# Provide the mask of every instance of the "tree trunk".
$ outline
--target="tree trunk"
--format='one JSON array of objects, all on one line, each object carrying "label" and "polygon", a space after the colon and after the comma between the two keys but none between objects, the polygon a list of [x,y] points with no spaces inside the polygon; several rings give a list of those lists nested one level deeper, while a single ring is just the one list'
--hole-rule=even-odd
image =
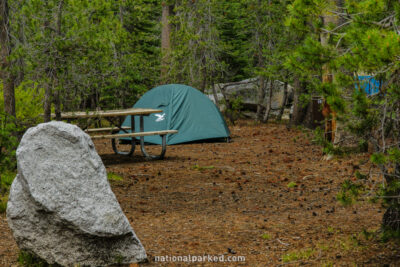
[{"label": "tree trunk", "polygon": [[211,81],[212,89],[213,96],[215,100],[215,105],[217,106],[218,110],[222,111],[220,109],[218,95],[217,96],[216,86],[214,84],[213,78]]},{"label": "tree trunk", "polygon": [[232,104],[230,100],[226,94],[224,85],[220,90],[223,96],[225,103],[225,111],[224,113],[227,118],[228,116],[229,121],[233,124],[231,125],[235,125],[235,120],[233,112]]},{"label": "tree trunk", "polygon": [[[54,100],[55,110],[56,120],[61,120],[61,100],[60,91],[61,89],[58,83],[58,68],[60,63],[57,57],[54,62],[53,80],[54,79],[52,84],[54,93]],[[57,29],[57,33],[56,31],[57,36],[61,36],[62,26],[62,14],[64,2],[64,0],[60,0],[59,3],[57,15],[57,19],[56,23]]]},{"label": "tree trunk", "polygon": [[[262,114],[266,108],[263,106],[264,102],[266,88],[266,84],[265,77],[261,76],[259,77],[258,98],[256,118],[259,121],[263,120],[263,116]],[[264,46],[263,39],[263,35],[259,27],[256,27],[256,31],[255,34],[257,50],[257,67],[261,69],[265,68]],[[258,0],[257,5],[256,20],[256,24],[261,24],[261,19],[262,15],[260,12],[262,9],[262,0]],[[272,49],[270,39],[271,38],[269,35],[269,45],[268,47],[270,51]],[[271,12],[268,12],[269,17]],[[269,5],[271,1],[269,0]]]},{"label": "tree trunk", "polygon": [[288,84],[286,81],[284,84],[284,90],[283,95],[282,104],[279,111],[277,118],[277,121],[281,121],[282,119],[282,118],[287,101],[288,93]]},{"label": "tree trunk", "polygon": [[[16,61],[15,63],[18,67],[18,72],[16,75],[14,87],[18,87],[24,79],[25,75],[25,60],[23,56],[20,56]],[[21,23],[19,34],[19,39],[22,44],[22,46],[25,46],[26,44],[26,39],[24,27],[24,23]]]},{"label": "tree trunk", "polygon": [[170,57],[170,51],[171,47],[170,40],[171,30],[171,26],[169,22],[169,18],[171,14],[171,6],[169,5],[164,1],[162,3],[162,17],[161,21],[162,25],[161,42],[161,52],[162,56],[161,65],[161,78],[163,83],[167,82],[167,76],[168,68]]},{"label": "tree trunk", "polygon": [[57,121],[61,121],[61,105],[60,92],[60,88],[54,88],[54,86],[53,85],[54,91],[53,99],[55,111],[55,118]]},{"label": "tree trunk", "polygon": [[259,77],[258,92],[258,101],[256,117],[257,120],[260,121],[262,120],[262,114],[264,110],[264,105],[263,107],[265,95],[265,78],[262,76]]},{"label": "tree trunk", "polygon": [[44,122],[49,122],[51,119],[51,98],[52,92],[51,85],[47,82],[46,81],[45,87],[44,104]]},{"label": "tree trunk", "polygon": [[[337,7],[339,12],[343,12],[343,8],[345,5],[345,0],[335,0]],[[338,24],[336,25],[341,25],[346,22],[346,20],[342,15],[338,20]]]},{"label": "tree trunk", "polygon": [[203,67],[201,72],[202,74],[202,79],[200,89],[201,92],[204,93],[207,85],[207,66],[206,62],[207,63],[205,58],[203,58],[202,63]]},{"label": "tree trunk", "polygon": [[269,81],[270,84],[268,92],[267,106],[266,107],[265,113],[263,118],[263,122],[265,123],[268,122],[270,114],[272,107],[272,101],[274,85],[274,81],[272,80]]},{"label": "tree trunk", "polygon": [[[329,142],[333,142],[335,138],[336,126],[336,115],[331,109],[328,103],[325,100],[324,107],[325,111],[326,109],[325,116],[325,136]],[[324,65],[322,68],[322,83],[332,83],[333,79],[333,75],[330,70],[328,65]],[[337,23],[334,14],[330,14],[323,17],[323,22],[325,27],[332,23]],[[320,34],[320,41],[322,46],[328,46],[329,43],[330,33],[324,32]],[[336,3],[342,2],[340,0],[336,0]]]},{"label": "tree trunk", "polygon": [[301,95],[305,92],[305,89],[303,85],[300,81],[299,77],[295,77],[294,80],[294,92],[293,107],[293,111],[289,124],[289,126],[297,125],[301,125],[304,119],[307,110],[308,109],[303,107],[303,103],[301,103],[300,99]]},{"label": "tree trunk", "polygon": [[315,129],[315,125],[314,116],[315,116],[313,106],[314,104],[312,99],[310,103],[309,102],[305,111],[305,115],[303,120],[302,125],[310,129]]},{"label": "tree trunk", "polygon": [[15,97],[14,84],[15,76],[11,73],[10,66],[11,65],[8,58],[11,52],[10,30],[9,23],[9,18],[8,1],[4,0],[0,2],[0,41],[1,51],[0,49],[1,57],[1,77],[3,81],[4,108],[4,111],[8,114],[15,117],[16,116],[15,105]]}]

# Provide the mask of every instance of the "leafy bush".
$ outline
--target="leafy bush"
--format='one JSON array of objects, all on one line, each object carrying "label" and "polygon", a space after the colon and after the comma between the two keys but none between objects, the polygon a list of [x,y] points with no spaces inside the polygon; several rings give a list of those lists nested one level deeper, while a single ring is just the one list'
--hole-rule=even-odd
[{"label": "leafy bush", "polygon": [[39,88],[36,83],[29,81],[25,81],[15,88],[16,110],[16,118],[13,117],[3,112],[4,108],[3,90],[1,82],[0,85],[0,214],[6,210],[9,189],[15,176],[16,164],[16,149],[19,142],[19,138],[22,134],[25,128],[36,124],[42,121],[42,117],[39,115],[43,113],[43,105],[42,101],[44,94],[43,89]]},{"label": "leafy bush", "polygon": [[17,127],[15,119],[13,117],[3,113],[0,113],[0,174],[8,170],[13,170],[16,166],[15,151],[17,147],[18,143],[18,139],[16,135],[18,131],[18,127]]},{"label": "leafy bush", "polygon": [[5,212],[6,208],[6,204],[8,200],[8,192],[12,182],[15,176],[16,162],[15,153],[18,143],[17,132],[18,134],[18,128],[14,118],[3,113],[0,113],[0,213]]},{"label": "leafy bush", "polygon": [[8,196],[9,195],[4,195],[6,196],[0,196],[0,213],[5,213],[7,208]]},{"label": "leafy bush", "polygon": [[230,97],[226,97],[222,102],[225,107],[224,114],[229,120],[232,124],[235,124],[235,121],[240,118],[241,112],[243,108],[243,98],[240,96],[234,96]]},{"label": "leafy bush", "polygon": [[[43,121],[42,116],[39,115],[43,113],[43,108],[44,90],[38,87],[37,83],[30,81],[22,82],[19,86],[15,88],[15,93],[16,115],[17,119],[20,124],[29,125],[34,125],[38,123]],[[0,110],[3,111],[4,109],[3,88],[0,84]]]},{"label": "leafy bush", "polygon": [[46,262],[39,258],[29,253],[24,251],[20,251],[18,258],[18,261],[21,266],[32,267],[49,267],[53,266],[46,263]]},{"label": "leafy bush", "polygon": [[122,181],[123,179],[123,177],[115,173],[111,172],[110,172],[108,173],[107,174],[108,180],[113,181]]},{"label": "leafy bush", "polygon": [[0,213],[4,213],[6,211],[8,199],[8,193],[10,189],[12,183],[16,175],[17,174],[13,171],[7,171],[0,173]]},{"label": "leafy bush", "polygon": [[289,188],[293,188],[297,187],[297,183],[293,181],[291,181],[291,182],[287,184],[288,189]]}]

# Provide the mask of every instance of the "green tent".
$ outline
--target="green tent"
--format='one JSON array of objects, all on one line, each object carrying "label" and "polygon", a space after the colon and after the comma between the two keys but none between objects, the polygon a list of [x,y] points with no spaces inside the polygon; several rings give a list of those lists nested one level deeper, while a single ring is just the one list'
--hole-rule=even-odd
[{"label": "green tent", "polygon": [[[189,86],[177,84],[170,84],[156,87],[145,93],[133,107],[136,108],[150,108],[163,110],[163,112],[158,114],[153,114],[144,118],[144,131],[154,131],[170,129],[174,129],[180,131],[176,134],[168,135],[166,140],[167,144],[175,144],[191,142],[202,140],[204,141],[214,139],[225,139],[229,138],[230,133],[225,121],[218,109],[212,101],[198,90]],[[145,142],[155,144],[161,144],[161,138],[158,136],[145,136]],[[130,117],[128,116],[124,121],[123,126],[130,126]],[[139,132],[139,118],[135,119],[135,129]]]}]

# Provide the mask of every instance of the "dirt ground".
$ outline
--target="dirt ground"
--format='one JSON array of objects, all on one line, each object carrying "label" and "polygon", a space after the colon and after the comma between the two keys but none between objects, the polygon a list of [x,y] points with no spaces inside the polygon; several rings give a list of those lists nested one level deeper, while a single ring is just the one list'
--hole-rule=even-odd
[{"label": "dirt ground", "polygon": [[[400,266],[399,245],[393,242],[384,243],[379,240],[379,226],[383,213],[379,204],[371,204],[365,201],[346,208],[337,202],[336,195],[339,191],[341,182],[352,177],[358,161],[368,158],[368,154],[324,160],[320,147],[312,144],[307,134],[298,130],[288,130],[281,124],[256,125],[250,121],[242,121],[235,126],[230,127],[233,139],[232,143],[206,143],[169,146],[164,161],[145,161],[137,150],[132,158],[113,154],[109,140],[96,141],[96,147],[108,171],[124,177],[122,181],[111,181],[111,186],[132,226],[148,253],[149,261],[139,266],[218,266],[222,264],[207,261],[191,263],[171,262],[165,263],[155,262],[157,256],[215,255],[221,258],[245,256],[245,262],[225,262],[224,266],[296,266],[300,265],[319,266]],[[16,265],[18,250],[3,214],[0,218],[0,266]]]}]

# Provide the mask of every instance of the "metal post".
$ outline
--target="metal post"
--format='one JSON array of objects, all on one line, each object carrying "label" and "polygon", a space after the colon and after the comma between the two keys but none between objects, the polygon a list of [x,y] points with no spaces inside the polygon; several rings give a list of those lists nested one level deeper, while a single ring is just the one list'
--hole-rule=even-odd
[{"label": "metal post", "polygon": [[[112,146],[113,150],[116,154],[129,156],[133,154],[135,150],[136,141],[135,137],[131,137],[131,147],[130,151],[126,152],[118,151],[118,149],[116,145],[116,140],[115,138],[111,139],[112,143]],[[135,122],[134,115],[130,115],[131,119],[131,132],[134,133],[135,131]]]},{"label": "metal post", "polygon": [[[140,144],[142,153],[146,158],[151,159],[163,159],[166,151],[166,135],[161,135],[162,141],[162,150],[160,155],[152,155],[147,152],[145,148],[144,136],[140,136]],[[140,118],[140,132],[144,132],[144,124],[143,115],[141,115]]]}]

